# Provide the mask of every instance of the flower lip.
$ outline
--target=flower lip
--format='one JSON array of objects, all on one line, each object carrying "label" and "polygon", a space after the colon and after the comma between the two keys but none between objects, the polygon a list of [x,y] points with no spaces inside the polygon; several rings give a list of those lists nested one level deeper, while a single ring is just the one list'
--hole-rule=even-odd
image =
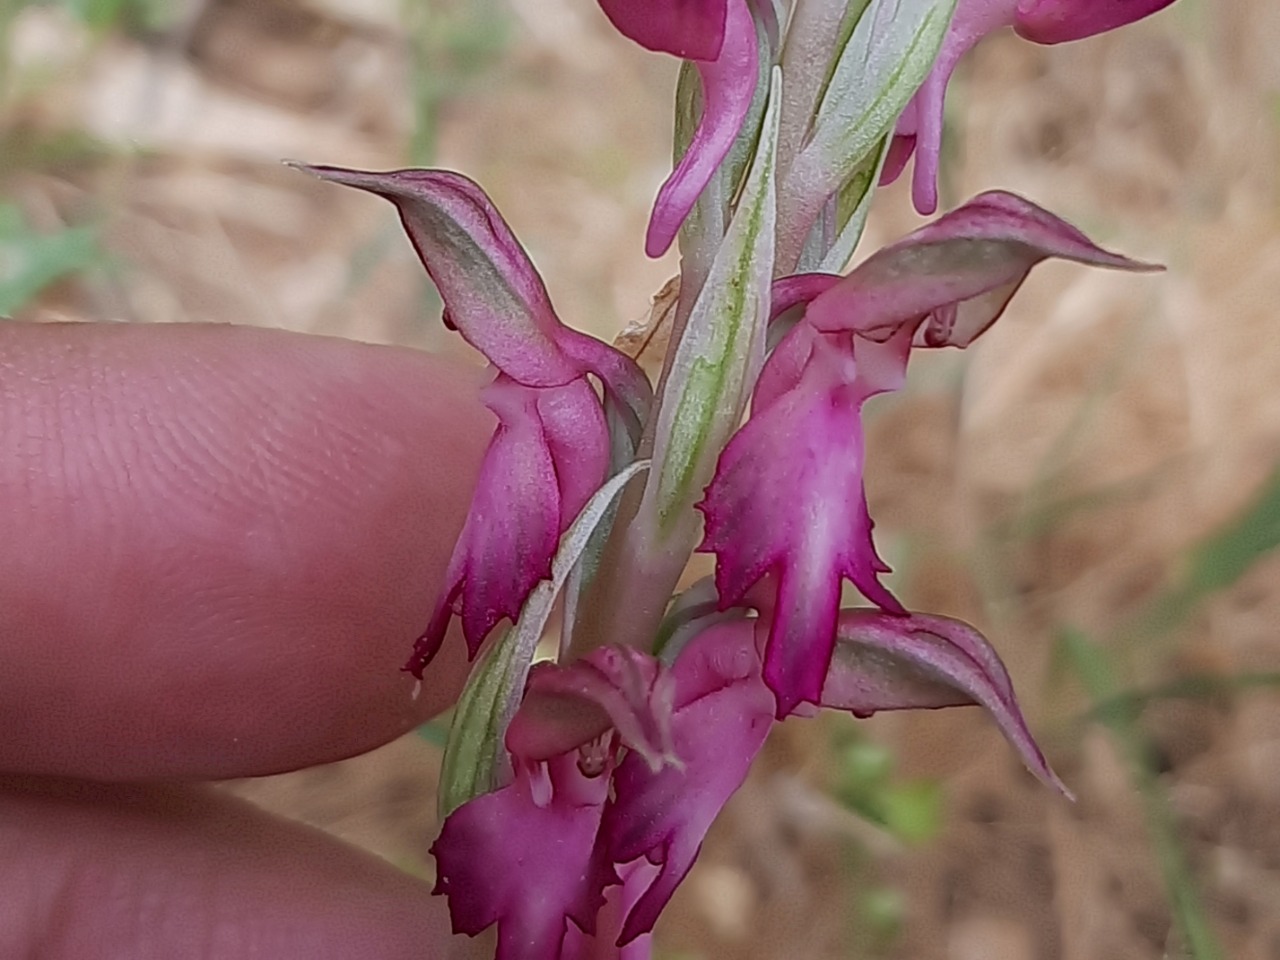
[{"label": "flower lip", "polygon": [[488,632],[503,618],[515,619],[526,597],[536,584],[550,575],[551,563],[561,535],[603,481],[610,461],[608,432],[598,398],[584,378],[556,388],[529,388],[501,375],[485,391],[485,401],[498,415],[500,422],[484,458],[471,507],[446,572],[446,585],[405,669],[419,678],[440,648],[452,615],[460,615],[470,656],[474,657]]},{"label": "flower lip", "polygon": [[675,748],[688,767],[667,766],[655,771],[634,752],[623,760],[614,775],[616,799],[605,809],[600,836],[612,862],[620,865],[642,859],[660,868],[628,912],[617,943],[624,946],[652,929],[660,913],[695,861],[710,825],[743,780],[772,725],[773,698],[760,676],[760,661],[755,639],[756,624],[742,621],[710,627],[691,642],[674,664],[676,710],[672,722]]},{"label": "flower lip", "polygon": [[[537,393],[500,375],[484,392],[485,404],[498,415],[498,425],[484,456],[468,516],[455,546],[446,572],[446,581],[427,627],[415,643],[411,658],[403,668],[421,680],[425,669],[438,653],[451,618],[460,613],[470,656],[474,656],[488,631],[503,617],[515,617],[524,596],[538,580],[548,575],[560,514],[560,499],[553,461],[537,413]],[[518,512],[506,508],[513,499],[522,505]]]},{"label": "flower lip", "polygon": [[536,769],[518,769],[514,783],[460,806],[447,819],[431,851],[437,862],[438,878],[434,892],[448,897],[454,932],[476,935],[495,922],[498,926],[498,946],[495,960],[560,960],[570,922],[589,934],[595,932],[597,914],[605,902],[603,890],[620,881],[597,838],[610,780],[607,775],[589,776],[580,771],[574,755],[563,755]]},{"label": "flower lip", "polygon": [[[878,578],[888,568],[876,554],[862,480],[864,450],[860,409],[866,398],[892,384],[891,367],[905,367],[909,344],[904,337],[883,345],[864,340],[856,349],[847,335],[824,335],[803,322],[786,336],[765,368],[758,386],[753,415],[725,449],[699,508],[705,519],[705,536],[699,550],[717,555],[716,586],[724,608],[750,599],[770,625],[763,676],[777,699],[778,718],[791,714],[800,702],[817,703],[832,652],[842,581],[848,578],[871,601],[897,614],[905,611]],[[873,377],[859,379],[857,350],[861,350]],[[761,580],[771,586],[761,591],[751,590]]]}]

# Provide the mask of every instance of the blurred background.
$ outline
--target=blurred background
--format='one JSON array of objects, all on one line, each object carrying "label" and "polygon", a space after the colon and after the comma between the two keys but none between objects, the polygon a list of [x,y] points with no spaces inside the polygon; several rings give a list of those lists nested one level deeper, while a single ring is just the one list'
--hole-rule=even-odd
[{"label": "blurred background", "polygon": [[[950,94],[943,206],[996,185],[1020,192],[1066,216],[1107,246],[1169,266],[1165,275],[1131,276],[1056,264],[1039,267],[999,325],[973,350],[918,358],[909,390],[870,408],[868,493],[894,586],[910,607],[962,617],[982,628],[1007,660],[1033,728],[1078,800],[1073,806],[1035,784],[978,711],[791,722],[778,729],[658,931],[661,958],[913,958],[917,960],[1140,960],[1147,958],[1280,959],[1280,552],[1280,193],[1280,5],[1270,0],[1181,0],[1161,15],[1112,35],[1054,49],[995,35],[965,61]],[[380,168],[430,163],[464,170],[486,186],[532,253],[565,320],[607,338],[641,316],[676,264],[641,254],[649,202],[668,169],[674,62],[626,44],[586,0],[0,0],[0,314],[27,320],[250,323],[468,354],[438,323],[439,305],[386,203],[315,182],[281,165],[281,158]],[[361,759],[227,788],[368,848],[426,877],[443,725],[436,724]],[[916,225],[904,188],[879,195],[860,256]]]}]

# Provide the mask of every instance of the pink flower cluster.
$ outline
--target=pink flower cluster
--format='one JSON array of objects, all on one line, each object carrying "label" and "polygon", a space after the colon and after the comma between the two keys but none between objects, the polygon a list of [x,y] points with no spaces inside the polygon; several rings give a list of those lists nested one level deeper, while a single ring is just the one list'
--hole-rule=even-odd
[{"label": "pink flower cluster", "polygon": [[[642,648],[605,640],[574,656],[530,666],[504,727],[493,785],[451,811],[433,850],[457,931],[474,935],[496,923],[499,960],[565,960],[580,956],[642,957],[657,917],[690,869],[713,819],[742,782],[774,721],[821,707],[866,716],[879,710],[983,705],[1034,775],[1064,792],[1029,733],[1001,660],[980,633],[957,620],[909,612],[885,586],[863,484],[863,406],[871,397],[901,388],[913,351],[969,345],[994,323],[1033,267],[1049,257],[1129,271],[1148,267],[1100,248],[1064,220],[1013,194],[989,191],[875,253],[848,274],[802,273],[773,280],[768,353],[750,395],[750,416],[725,445],[699,503],[703,551],[716,555],[714,586],[673,611],[674,624]],[[459,174],[431,169],[376,173],[313,166],[318,176],[383,196],[394,204],[445,305],[445,320],[489,360],[493,377],[483,396],[498,420],[442,592],[406,668],[421,677],[457,617],[473,658],[503,620],[517,621],[535,588],[550,577],[562,539],[597,491],[653,442],[655,399],[645,374],[621,351],[562,324],[533,265],[481,187]],[[687,151],[659,192],[646,241],[650,254],[665,251],[739,137],[757,89],[766,29],[754,0],[599,0],[612,23],[639,44],[694,61],[702,82],[702,114]],[[957,58],[987,32],[1008,25],[1038,43],[1076,39],[1143,17],[1171,0],[959,0],[935,66],[897,123],[887,174],[893,177],[916,152],[916,204],[932,211],[944,90]],[[841,609],[846,579],[871,605]]]}]

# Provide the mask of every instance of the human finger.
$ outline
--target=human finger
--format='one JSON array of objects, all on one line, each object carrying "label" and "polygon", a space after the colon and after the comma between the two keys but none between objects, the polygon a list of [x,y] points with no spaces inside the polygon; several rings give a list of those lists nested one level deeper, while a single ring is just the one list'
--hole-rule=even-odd
[{"label": "human finger", "polygon": [[481,374],[411,351],[246,327],[0,324],[0,729],[0,770],[109,778],[244,776],[304,766],[362,752],[399,734],[452,701],[466,673],[457,642],[448,644],[415,701],[412,679],[398,671],[427,616],[467,505],[492,420],[476,398]]},{"label": "human finger", "polygon": [[284,821],[209,788],[93,784],[75,781],[0,778],[0,956],[57,960],[243,960],[260,957],[272,960],[428,960],[460,957],[473,947],[466,939],[452,937],[443,901],[430,896],[428,886],[385,863],[308,827]]}]

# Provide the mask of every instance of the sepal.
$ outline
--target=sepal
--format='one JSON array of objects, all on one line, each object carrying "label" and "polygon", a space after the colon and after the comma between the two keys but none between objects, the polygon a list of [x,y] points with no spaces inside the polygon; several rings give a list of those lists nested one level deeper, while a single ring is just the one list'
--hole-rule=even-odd
[{"label": "sepal", "polygon": [[999,190],[982,194],[895,243],[876,252],[842,280],[833,283],[826,274],[789,278],[791,296],[814,295],[806,310],[806,321],[824,333],[851,332],[870,339],[887,340],[904,326],[924,321],[916,336],[917,345],[967,347],[996,320],[1033,267],[1051,257],[1087,265],[1133,271],[1160,270],[1159,266],[1135,261],[1097,246],[1077,228],[1025,198]]},{"label": "sepal", "polygon": [[953,618],[915,613],[897,617],[873,609],[842,610],[837,626],[835,651],[822,691],[820,705],[866,717],[878,711],[972,705],[983,705],[1028,768],[1040,780],[1068,798],[1072,796],[1048,764],[1032,736],[1021,713],[1006,668],[988,641],[974,627]]}]

